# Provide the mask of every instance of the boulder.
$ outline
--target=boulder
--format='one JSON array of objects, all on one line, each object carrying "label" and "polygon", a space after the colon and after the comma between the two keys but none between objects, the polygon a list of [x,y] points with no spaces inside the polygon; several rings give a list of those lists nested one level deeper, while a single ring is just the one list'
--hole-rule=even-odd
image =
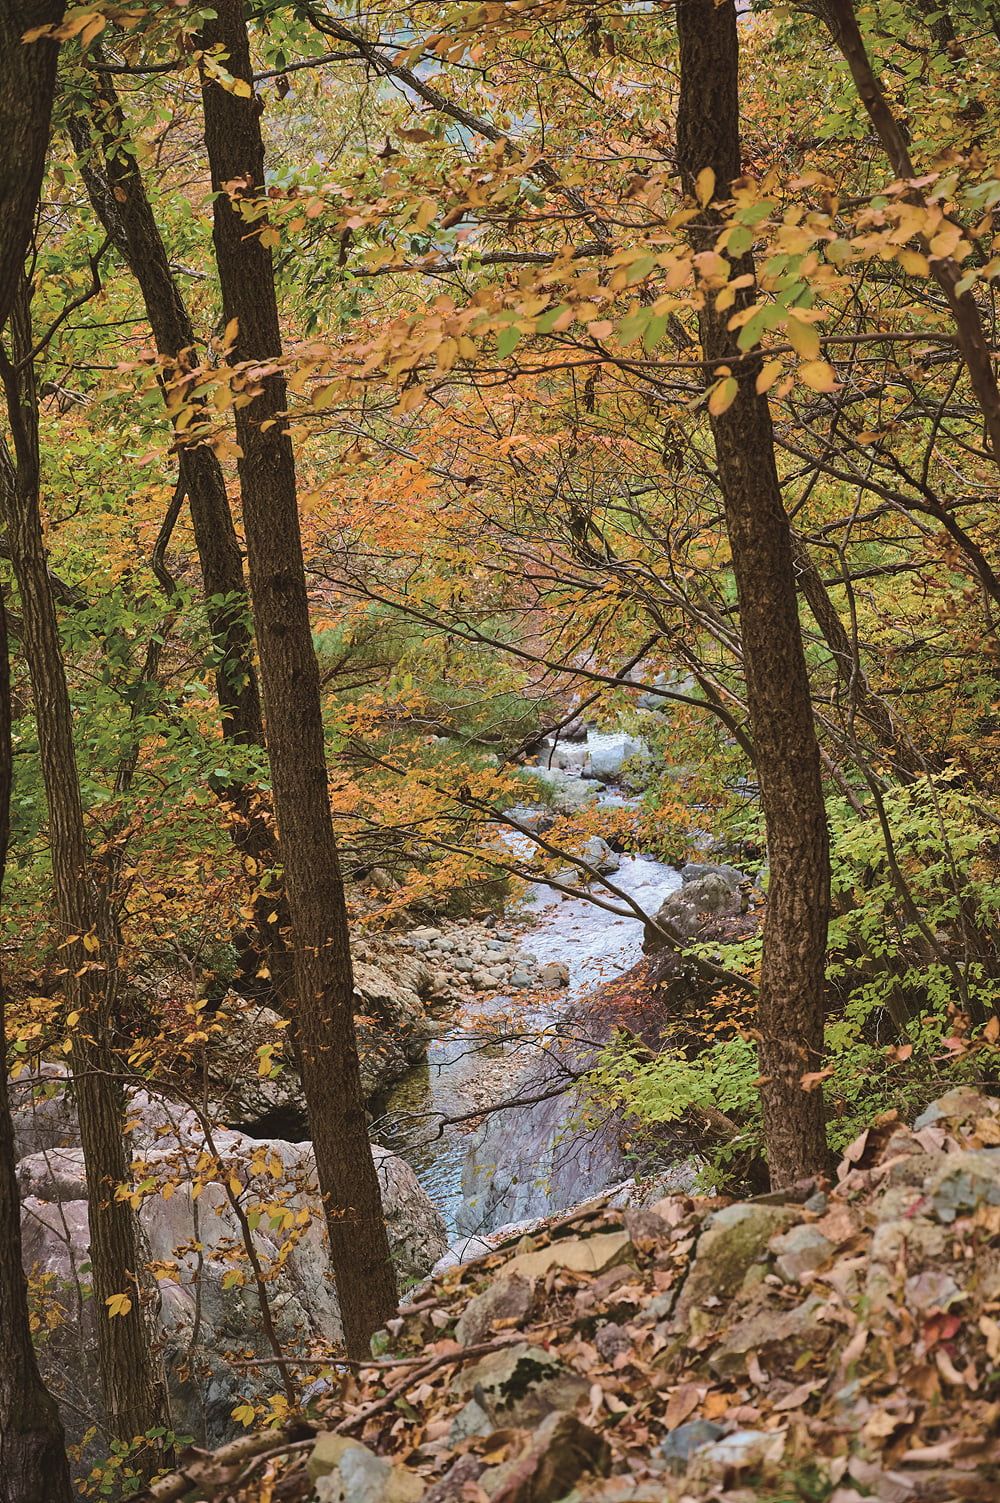
[{"label": "boulder", "polygon": [[682,1289],[677,1309],[678,1318],[684,1322],[695,1307],[705,1299],[727,1300],[737,1291],[751,1266],[766,1253],[770,1239],[801,1220],[797,1208],[736,1202],[707,1218],[697,1244],[695,1259]]},{"label": "boulder", "polygon": [[[311,1144],[256,1140],[222,1129],[212,1136],[220,1159],[215,1165],[202,1138],[161,1139],[133,1163],[137,1187],[144,1194],[138,1216],[155,1282],[156,1320],[175,1427],[212,1446],[233,1434],[232,1410],[242,1399],[262,1397],[274,1390],[271,1368],[251,1371],[230,1366],[229,1357],[272,1356],[262,1336],[257,1290],[245,1254],[242,1232],[228,1190],[238,1186],[242,1204],[255,1227],[254,1246],[265,1273],[271,1314],[282,1348],[291,1356],[315,1342],[328,1343],[342,1336],[336,1290],[330,1268]],[[63,1418],[72,1439],[79,1440],[88,1423],[100,1423],[94,1332],[89,1287],[89,1230],[80,1150],[49,1150],[32,1156],[18,1169],[27,1194],[22,1213],[25,1269],[41,1281],[42,1296],[59,1306],[60,1318],[40,1350],[45,1377],[64,1406]],[[383,1148],[373,1147],[390,1241],[401,1279],[410,1280],[426,1273],[447,1245],[444,1223],[407,1164]],[[69,1199],[75,1183],[80,1198]]]},{"label": "boulder", "polygon": [[731,865],[723,863],[688,862],[681,869],[682,884],[687,885],[698,882],[709,876],[717,876],[722,878],[734,893],[738,891],[741,885],[748,880],[746,874]]},{"label": "boulder", "polygon": [[[287,1023],[272,1009],[231,996],[215,1018],[222,1028],[212,1031],[206,1053],[208,1074],[218,1106],[215,1114],[233,1127],[261,1136],[308,1138],[306,1104],[294,1062]],[[416,988],[430,986],[430,972],[417,956],[393,958],[395,977],[373,964],[358,960],[354,966],[356,1026],[363,1092],[367,1101],[400,1078],[426,1054],[429,1021]],[[258,1069],[261,1048],[268,1049],[273,1072],[262,1076]]]},{"label": "boulder", "polygon": [[614,852],[606,840],[599,836],[593,836],[588,840],[581,853],[584,859],[601,875],[607,875],[618,871],[620,867],[620,856]]},{"label": "boulder", "polygon": [[74,1102],[68,1088],[69,1071],[65,1065],[44,1062],[37,1069],[23,1072],[9,1081],[8,1088],[14,1137],[14,1152],[17,1159],[48,1149],[79,1145],[79,1129]]},{"label": "boulder", "polygon": [[588,738],[587,747],[588,755],[582,769],[583,777],[609,783],[617,781],[626,762],[631,760],[648,758],[648,750],[644,743],[623,733],[608,735],[597,735],[592,733]]},{"label": "boulder", "polygon": [[493,1428],[533,1425],[553,1411],[572,1409],[578,1400],[588,1393],[589,1385],[585,1379],[567,1370],[557,1358],[543,1348],[520,1342],[490,1353],[472,1366],[461,1370],[454,1380],[453,1389],[457,1396],[472,1399],[489,1417]]},{"label": "boulder", "polygon": [[572,775],[556,767],[526,766],[521,769],[521,774],[544,786],[546,801],[556,813],[575,813],[597,799],[597,791],[592,782]]},{"label": "boulder", "polygon": [[[425,1491],[423,1479],[400,1463],[392,1463],[376,1455],[363,1444],[333,1436],[329,1440],[341,1442],[339,1458],[334,1464],[314,1478],[316,1503],[418,1503]],[[319,1447],[319,1441],[308,1464],[312,1471]]]},{"label": "boulder", "polygon": [[455,1338],[464,1346],[476,1344],[488,1338],[496,1321],[519,1322],[526,1318],[534,1302],[534,1281],[515,1273],[508,1273],[493,1282],[483,1293],[473,1298],[465,1308],[456,1325]]},{"label": "boulder", "polygon": [[[719,871],[710,871],[707,875],[691,881],[686,881],[682,887],[669,895],[653,917],[658,921],[664,921],[681,942],[696,937],[708,919],[731,917],[741,914],[743,906],[742,896]],[[668,941],[649,923],[645,926],[643,948],[646,953],[654,953],[668,946]]]}]

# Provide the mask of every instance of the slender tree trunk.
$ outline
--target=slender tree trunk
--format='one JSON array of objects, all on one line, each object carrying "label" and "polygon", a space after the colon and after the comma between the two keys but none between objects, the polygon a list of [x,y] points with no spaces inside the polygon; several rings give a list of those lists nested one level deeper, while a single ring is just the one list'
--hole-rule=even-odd
[{"label": "slender tree trunk", "polygon": [[[76,1496],[70,1478],[63,1429],[56,1404],[41,1381],[30,1331],[26,1280],[23,1272],[19,1197],[16,1179],[13,1128],[10,1115],[6,1063],[5,996],[0,978],[0,1503],[71,1503]],[[0,888],[3,882],[9,838],[12,767],[10,686],[6,611],[0,590]]]},{"label": "slender tree trunk", "polygon": [[[197,364],[196,338],[192,321],[176,283],[130,139],[123,111],[108,75],[94,78],[95,95],[91,114],[71,116],[67,126],[95,214],[139,285],[158,353],[173,364],[178,377]],[[202,444],[179,449],[180,480],[188,498],[217,663],[215,675],[224,739],[237,744],[264,747],[263,722],[247,618],[249,608],[240,546],[234,526],[222,467],[210,446]],[[255,950],[271,981],[266,990],[282,1011],[287,1011],[293,988],[290,951],[283,938],[289,919],[283,891],[275,880],[254,899]],[[253,789],[236,783],[223,790],[223,797],[239,817],[233,828],[234,843],[246,861],[251,878],[280,865],[277,844],[265,809]],[[243,968],[252,976],[259,968],[252,958]]]},{"label": "slender tree trunk", "polygon": [[[395,1282],[365,1119],[353,1015],[353,984],[345,895],[330,813],[318,668],[312,641],[297,503],[294,452],[282,418],[287,404],[285,380],[274,374],[261,382],[261,392],[236,413],[243,512],[275,806],[292,926],[297,996],[295,1014],[306,1095],[348,1352],[356,1357],[366,1353],[370,1335],[396,1308]],[[244,98],[203,74],[206,139],[215,195],[214,237],[226,320],[237,320],[236,360],[265,362],[281,355],[281,340],[271,254],[239,210],[239,196],[252,201],[264,182],[264,154],[242,0],[215,0],[216,18],[202,34],[205,47],[223,45],[230,74],[251,84]],[[226,187],[242,183],[233,202]]]},{"label": "slender tree trunk", "polygon": [[[25,283],[12,312],[11,356],[0,355],[0,364],[17,464],[0,447],[0,489],[23,617],[23,645],[30,672],[49,819],[49,839],[59,926],[63,934],[64,992],[68,1013],[74,1014],[72,1068],[87,1175],[95,1315],[104,1403],[111,1433],[128,1442],[162,1420],[164,1403],[152,1356],[138,1278],[141,1263],[136,1218],[128,1202],[116,1198],[116,1187],[130,1181],[130,1165],[124,1138],[124,1094],[115,1077],[121,1066],[113,1048],[116,967],[113,952],[115,928],[110,902],[94,880],[86,839],[73,736],[73,717],[46,559],[39,507],[39,461],[36,400],[32,368],[25,356],[31,348],[30,291]],[[127,1294],[132,1304],[124,1314],[111,1315],[107,1300]]]},{"label": "slender tree trunk", "polygon": [[[966,268],[949,256],[932,255],[926,237],[918,234],[918,241],[928,254],[930,274],[936,280],[946,300],[954,322],[956,335],[976,399],[982,413],[988,444],[994,463],[1000,468],[1000,396],[990,343],[974,296],[970,290],[959,291]],[[903,180],[917,180],[917,170],[911,158],[906,133],[897,120],[871,64],[858,23],[853,0],[820,0],[818,8],[847,64],[859,98],[873,124],[893,171]],[[927,204],[919,188],[911,186],[905,200],[922,208]]]},{"label": "slender tree trunk", "polygon": [[59,44],[48,37],[26,44],[23,35],[34,28],[59,24],[65,11],[65,0],[5,0],[0,7],[0,330],[5,324],[16,296],[37,208],[46,159]]},{"label": "slender tree trunk", "polygon": [[[736,400],[711,422],[738,595],[750,718],[767,830],[771,877],[763,945],[758,1013],[761,1090],[767,1155],[772,1182],[778,1187],[825,1168],[827,1153],[822,1093],[801,1088],[801,1077],[819,1069],[823,1053],[826,934],[829,910],[829,851],[819,756],[798,614],[790,532],[778,479],[768,401],[755,390],[758,361],[743,359],[727,324],[730,313],[716,311],[714,291],[707,291],[698,319],[705,361],[732,360],[737,382]],[[728,198],[730,185],[740,174],[737,29],[734,0],[677,0],[677,20],[680,44],[680,91],[677,125],[677,157],[685,190],[694,196],[696,180],[705,168],[714,171],[715,195],[689,229],[696,251],[714,250],[721,218],[714,204]],[[731,276],[753,275],[753,258],[749,254],[732,263]],[[718,366],[708,365],[705,381],[714,381]]]},{"label": "slender tree trunk", "polygon": [[896,726],[887,704],[872,691],[855,648],[804,539],[792,530],[791,545],[797,587],[806,601],[830,652],[837,675],[847,692],[848,733],[852,734],[850,723],[856,713],[864,721],[882,752],[889,757],[896,775],[903,781],[912,781],[913,773],[921,764],[921,759],[901,726]]}]

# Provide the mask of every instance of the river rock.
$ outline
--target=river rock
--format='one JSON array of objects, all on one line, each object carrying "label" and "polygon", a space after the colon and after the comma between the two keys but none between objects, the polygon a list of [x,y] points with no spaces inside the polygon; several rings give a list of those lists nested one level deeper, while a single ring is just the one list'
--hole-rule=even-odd
[{"label": "river rock", "polygon": [[556,813],[575,813],[597,799],[597,791],[592,782],[576,777],[558,768],[527,766],[521,769],[522,774],[543,785],[547,801]]},{"label": "river rock", "polygon": [[741,885],[748,880],[745,874],[733,866],[723,863],[688,862],[681,868],[682,884],[687,885],[698,882],[709,876],[717,876],[723,879],[733,892],[738,891]]},{"label": "river rock", "polygon": [[607,841],[599,836],[593,836],[587,842],[582,851],[583,858],[601,875],[611,874],[619,870],[621,865],[620,858],[611,848]]},{"label": "river rock", "polygon": [[604,736],[590,735],[587,744],[588,755],[582,769],[582,777],[595,779],[605,783],[615,782],[619,777],[626,762],[638,758],[648,758],[648,750],[644,743],[623,733]]}]

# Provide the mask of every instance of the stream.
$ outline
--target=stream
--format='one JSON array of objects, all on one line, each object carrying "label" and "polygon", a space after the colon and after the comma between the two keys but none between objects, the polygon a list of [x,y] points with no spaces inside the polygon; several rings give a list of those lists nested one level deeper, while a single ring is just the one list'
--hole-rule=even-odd
[{"label": "stream", "polygon": [[[454,1235],[457,1215],[463,1201],[462,1175],[476,1122],[441,1126],[441,1118],[472,1114],[515,1093],[517,1078],[538,1054],[536,1041],[539,1034],[559,1021],[577,999],[632,967],[642,956],[643,925],[640,920],[611,913],[584,899],[567,899],[544,884],[536,884],[506,920],[518,926],[518,942],[541,964],[561,961],[569,970],[569,985],[557,994],[538,999],[499,997],[477,1002],[450,1022],[447,1030],[431,1042],[425,1062],[392,1088],[385,1103],[385,1119],[392,1121],[393,1131],[381,1139],[409,1162]],[[648,914],[654,913],[669,893],[681,886],[680,872],[646,857],[623,855],[611,881],[634,898]],[[621,802],[612,791],[599,796],[599,802]],[[616,901],[606,890],[595,888],[607,898]]]}]

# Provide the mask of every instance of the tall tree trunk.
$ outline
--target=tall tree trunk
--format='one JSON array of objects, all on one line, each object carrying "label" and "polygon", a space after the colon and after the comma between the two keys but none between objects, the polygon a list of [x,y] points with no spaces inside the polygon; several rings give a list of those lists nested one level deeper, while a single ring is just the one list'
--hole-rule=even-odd
[{"label": "tall tree trunk", "polygon": [[[22,1255],[19,1194],[16,1181],[13,1132],[7,1087],[5,997],[0,977],[0,1503],[70,1503],[75,1495],[70,1482],[63,1430],[56,1405],[42,1383],[31,1338]],[[12,1],[0,11],[0,328],[6,321],[21,282],[44,170],[58,46],[50,40],[25,45],[21,38],[29,27],[60,21],[65,6],[57,0]],[[12,771],[11,706],[6,609],[0,591],[0,892],[4,876],[9,838]]]},{"label": "tall tree trunk", "polygon": [[[139,286],[158,353],[172,363],[178,377],[198,363],[194,326],[173,275],[115,88],[106,74],[94,78],[94,104],[89,115],[72,115],[66,123],[94,211]],[[225,739],[236,744],[264,746],[263,724],[247,614],[249,609],[240,545],[233,522],[222,468],[212,448],[202,444],[179,449],[180,480],[188,498],[217,663],[215,677]],[[265,989],[283,1012],[287,1011],[293,987],[290,952],[282,936],[289,922],[284,895],[275,880],[254,898],[255,950],[271,981]],[[279,865],[279,852],[267,814],[253,788],[231,783],[222,794],[239,818],[233,827],[234,844],[246,859],[251,878]],[[243,967],[252,978],[259,968],[252,958]]]},{"label": "tall tree trunk", "polygon": [[[772,1182],[777,1187],[824,1168],[827,1158],[822,1092],[802,1089],[801,1076],[819,1069],[823,1052],[825,944],[829,910],[829,851],[819,756],[797,606],[791,539],[776,467],[769,404],[754,388],[760,361],[743,358],[727,325],[730,313],[716,311],[714,291],[707,291],[698,317],[708,381],[714,381],[720,360],[730,360],[738,385],[730,408],[711,420],[738,597],[749,710],[767,832],[771,877],[764,934],[758,1012],[761,1089],[767,1155]],[[740,176],[737,21],[734,0],[677,0],[677,21],[680,44],[680,91],[677,125],[677,157],[684,189],[694,197],[698,175],[708,168],[714,173],[715,194],[689,229],[696,251],[714,250],[721,219],[716,204],[729,198],[730,184]],[[750,253],[732,262],[730,276],[754,275]],[[739,296],[737,307],[753,297],[752,283]]]},{"label": "tall tree trunk", "polygon": [[[73,717],[45,553],[39,506],[40,479],[36,397],[31,361],[30,291],[25,282],[11,316],[11,354],[2,353],[0,364],[16,461],[0,446],[0,488],[23,617],[23,645],[30,672],[49,820],[49,838],[58,922],[64,937],[65,997],[68,1012],[80,1018],[73,1028],[72,1069],[87,1176],[95,1316],[104,1403],[112,1434],[128,1442],[162,1420],[163,1404],[139,1288],[140,1249],[135,1215],[127,1201],[116,1198],[116,1187],[130,1181],[130,1165],[124,1138],[124,1094],[116,1078],[122,1066],[113,1049],[116,967],[114,959],[115,925],[109,897],[95,881],[87,847],[73,735]],[[111,1314],[108,1300],[126,1294],[132,1304],[124,1313]]]},{"label": "tall tree trunk", "polygon": [[[71,1503],[76,1496],[70,1480],[63,1428],[56,1405],[41,1380],[30,1331],[26,1280],[23,1272],[19,1196],[16,1178],[13,1129],[10,1115],[6,1062],[5,993],[0,978],[0,1503]],[[9,839],[12,768],[10,685],[6,612],[0,590],[0,891],[2,887]]]},{"label": "tall tree trunk", "polygon": [[47,37],[26,44],[22,38],[30,29],[59,24],[65,11],[65,0],[6,0],[0,7],[0,330],[6,322],[18,291],[39,198],[49,138],[50,118],[55,85],[58,43]]},{"label": "tall tree trunk", "polygon": [[[295,1012],[303,1078],[348,1352],[364,1356],[370,1336],[396,1306],[395,1282],[365,1119],[353,1015],[353,983],[345,895],[330,813],[318,667],[312,641],[298,513],[294,453],[283,417],[287,403],[285,380],[276,374],[262,380],[260,393],[236,412],[243,513],[277,823],[292,925],[297,996]],[[203,74],[206,139],[214,192],[214,238],[226,320],[237,320],[236,360],[266,362],[281,355],[281,338],[271,255],[239,210],[239,196],[251,202],[264,183],[264,154],[242,0],[215,0],[216,18],[202,34],[205,48],[223,45],[229,72],[249,85],[244,98]]]}]

